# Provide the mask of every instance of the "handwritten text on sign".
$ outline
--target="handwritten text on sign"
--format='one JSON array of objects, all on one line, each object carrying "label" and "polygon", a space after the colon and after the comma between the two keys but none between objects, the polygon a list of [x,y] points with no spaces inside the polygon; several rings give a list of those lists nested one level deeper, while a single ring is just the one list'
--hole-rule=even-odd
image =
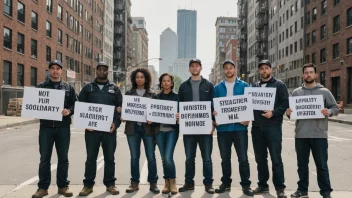
[{"label": "handwritten text on sign", "polygon": [[180,128],[180,132],[184,134],[210,134],[212,129],[211,108],[211,102],[202,102],[196,101],[198,102],[180,102],[180,122],[179,120]]},{"label": "handwritten text on sign", "polygon": [[149,103],[149,98],[142,97],[136,96],[126,95],[123,97],[122,114],[121,116],[123,120],[131,121],[142,122],[146,123],[147,113],[147,107]]},{"label": "handwritten text on sign", "polygon": [[215,111],[217,112],[216,121],[219,125],[224,124],[236,123],[246,121],[250,121],[254,120],[253,112],[253,108],[251,102],[252,101],[250,96],[244,95],[239,96],[226,97],[218,98],[213,98]]},{"label": "handwritten text on sign", "polygon": [[74,123],[76,128],[89,129],[93,129],[99,131],[101,131],[110,132],[110,128],[112,123],[113,123],[113,119],[115,108],[114,106],[98,104],[80,102],[76,102],[75,105]]},{"label": "handwritten text on sign", "polygon": [[255,110],[263,110],[261,111],[268,110],[274,110],[275,99],[276,95],[276,88],[269,88],[251,87],[247,87],[246,86],[244,95],[251,95],[252,99],[252,103],[254,111]]},{"label": "handwritten text on sign", "polygon": [[292,111],[290,118],[293,119],[309,119],[320,118],[324,118],[324,116],[321,112],[322,109],[324,109],[324,105],[323,96],[321,95],[311,95],[309,96],[299,96],[291,97],[289,98],[289,102],[290,108]]},{"label": "handwritten text on sign", "polygon": [[150,99],[149,102],[147,110],[147,120],[152,122],[166,124],[176,124],[177,104],[177,102],[173,101],[162,100]]},{"label": "handwritten text on sign", "polygon": [[47,89],[29,87],[25,87],[24,90],[24,100],[23,98],[21,117],[30,118],[35,118],[49,120],[62,121],[62,111],[64,106],[65,92],[61,90]]}]

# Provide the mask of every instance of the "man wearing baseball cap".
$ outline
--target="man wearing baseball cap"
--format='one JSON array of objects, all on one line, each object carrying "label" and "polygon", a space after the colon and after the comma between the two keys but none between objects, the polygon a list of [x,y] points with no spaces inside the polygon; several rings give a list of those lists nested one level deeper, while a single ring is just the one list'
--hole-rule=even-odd
[{"label": "man wearing baseball cap", "polygon": [[61,90],[65,91],[64,108],[62,112],[63,117],[61,121],[46,120],[42,119],[40,121],[39,136],[39,145],[40,157],[38,191],[32,195],[32,198],[40,198],[47,195],[51,180],[51,171],[50,164],[53,146],[55,142],[58,159],[57,172],[57,178],[58,194],[64,195],[65,197],[69,197],[73,196],[73,193],[69,191],[68,170],[69,165],[68,156],[70,141],[70,131],[71,117],[74,111],[74,106],[77,99],[77,96],[73,87],[67,83],[61,80],[62,72],[62,63],[58,60],[54,60],[49,63],[49,71],[50,75],[48,79],[35,87],[40,88]]},{"label": "man wearing baseball cap", "polygon": [[269,170],[267,156],[269,151],[272,162],[273,181],[277,194],[277,198],[287,198],[284,191],[286,187],[285,185],[284,170],[281,154],[282,148],[282,128],[283,116],[289,106],[288,93],[287,89],[284,83],[272,76],[272,63],[268,60],[261,60],[258,65],[258,69],[262,79],[252,87],[261,87],[262,89],[271,88],[276,88],[276,96],[273,110],[266,110],[264,111],[254,110],[254,120],[252,124],[252,138],[256,162],[257,162],[258,176],[259,181],[258,186],[254,191],[254,194],[260,194],[269,192],[269,187],[267,183],[269,179]]},{"label": "man wearing baseball cap", "polygon": [[79,95],[79,102],[102,104],[105,105],[115,106],[114,111],[113,123],[111,123],[110,133],[106,132],[89,129],[85,129],[85,137],[87,157],[85,165],[85,173],[84,175],[85,179],[83,180],[84,186],[79,195],[82,196],[87,196],[93,192],[93,188],[95,181],[97,166],[97,161],[100,145],[102,146],[104,158],[104,175],[103,182],[106,187],[106,191],[114,195],[120,194],[115,184],[116,179],[115,176],[115,160],[114,156],[116,148],[116,131],[119,127],[121,123],[120,119],[121,115],[117,110],[117,108],[122,106],[122,95],[119,88],[108,80],[108,65],[104,62],[100,62],[96,68],[96,79],[83,87]]}]

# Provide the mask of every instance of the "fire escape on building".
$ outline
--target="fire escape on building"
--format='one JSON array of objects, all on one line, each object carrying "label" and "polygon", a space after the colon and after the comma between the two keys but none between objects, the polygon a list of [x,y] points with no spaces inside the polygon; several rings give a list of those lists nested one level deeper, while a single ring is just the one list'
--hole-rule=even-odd
[{"label": "fire escape on building", "polygon": [[114,33],[113,54],[113,76],[114,82],[119,82],[124,81],[126,77],[125,58],[126,45],[125,40],[126,33],[125,26],[125,22],[124,18],[125,12],[125,0],[117,0],[116,2],[115,0],[114,11]]}]

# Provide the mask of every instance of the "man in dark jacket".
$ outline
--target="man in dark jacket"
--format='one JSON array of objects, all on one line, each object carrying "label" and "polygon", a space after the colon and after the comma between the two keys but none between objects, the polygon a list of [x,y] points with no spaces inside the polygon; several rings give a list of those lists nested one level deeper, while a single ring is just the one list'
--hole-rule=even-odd
[{"label": "man in dark jacket", "polygon": [[282,144],[282,129],[283,115],[289,106],[288,93],[286,86],[282,81],[278,80],[272,76],[272,65],[270,61],[266,60],[263,60],[257,65],[262,79],[253,86],[256,87],[262,87],[262,89],[269,87],[276,88],[276,95],[275,99],[274,110],[270,110],[262,111],[254,110],[254,120],[252,124],[252,138],[258,172],[258,180],[259,178],[258,186],[254,191],[255,194],[260,194],[265,192],[269,192],[269,187],[267,183],[269,179],[269,173],[267,156],[269,150],[272,162],[273,181],[277,194],[277,198],[286,198],[284,190],[286,187],[284,183],[285,182],[284,175],[284,169],[281,156]]},{"label": "man in dark jacket", "polygon": [[96,79],[91,83],[84,86],[79,95],[79,101],[81,102],[101,104],[115,106],[113,122],[111,126],[110,133],[88,129],[85,130],[85,138],[87,155],[87,159],[85,165],[85,178],[83,181],[84,187],[79,194],[81,196],[86,196],[93,192],[93,188],[95,181],[97,165],[96,163],[99,151],[100,145],[102,146],[104,157],[104,175],[103,184],[107,187],[107,191],[114,195],[120,194],[115,184],[116,179],[115,176],[115,162],[114,156],[116,148],[116,129],[121,125],[120,116],[116,109],[122,106],[122,95],[118,87],[107,79],[108,75],[108,65],[101,61],[96,68]]},{"label": "man in dark jacket", "polygon": [[[186,156],[186,164],[185,183],[179,190],[179,192],[184,192],[190,190],[194,190],[195,162],[196,153],[197,145],[199,144],[203,160],[203,174],[204,178],[203,183],[205,186],[205,191],[213,195],[215,191],[212,186],[213,180],[213,172],[212,161],[211,157],[213,145],[213,133],[215,129],[214,126],[212,131],[209,131],[209,135],[185,135],[183,137]],[[214,93],[214,87],[212,83],[201,76],[200,73],[202,69],[201,61],[198,59],[192,59],[189,64],[189,70],[192,76],[186,81],[181,84],[179,90],[179,102],[198,101],[213,101]],[[213,113],[213,105],[211,111]],[[213,120],[214,122],[214,116],[212,116]]]},{"label": "man in dark jacket", "polygon": [[57,60],[53,60],[49,65],[50,78],[36,86],[38,88],[62,90],[65,91],[64,108],[62,112],[63,117],[61,121],[46,120],[42,119],[40,120],[39,139],[40,162],[39,169],[39,175],[38,190],[31,198],[40,198],[48,194],[48,190],[51,180],[51,173],[50,164],[53,146],[55,144],[58,158],[57,175],[58,194],[64,195],[66,197],[70,197],[74,195],[69,191],[68,187],[69,183],[68,179],[68,169],[69,163],[68,158],[68,154],[70,142],[70,131],[71,117],[74,111],[74,106],[77,96],[73,87],[67,83],[61,80],[62,72],[62,63]]}]

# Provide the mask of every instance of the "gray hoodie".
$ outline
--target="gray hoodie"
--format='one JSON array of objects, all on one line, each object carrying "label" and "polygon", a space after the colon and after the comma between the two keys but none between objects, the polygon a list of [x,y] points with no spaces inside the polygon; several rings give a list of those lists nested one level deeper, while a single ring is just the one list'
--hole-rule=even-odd
[{"label": "gray hoodie", "polygon": [[[296,120],[295,138],[328,138],[328,116],[322,119],[312,119],[300,120]],[[304,84],[298,88],[293,91],[292,96],[296,96],[317,95],[323,95],[324,104],[324,108],[326,108],[329,110],[330,116],[337,116],[339,112],[339,108],[338,107],[335,99],[329,90],[322,85],[318,83],[315,87],[311,88],[307,88]]]}]

